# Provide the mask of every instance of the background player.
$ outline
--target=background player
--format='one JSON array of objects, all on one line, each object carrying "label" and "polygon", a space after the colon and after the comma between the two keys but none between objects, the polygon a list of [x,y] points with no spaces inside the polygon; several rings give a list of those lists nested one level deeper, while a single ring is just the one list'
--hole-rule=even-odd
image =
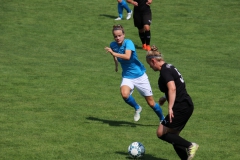
[{"label": "background player", "polygon": [[127,12],[127,16],[126,19],[129,20],[131,18],[132,12],[127,3],[125,0],[117,0],[118,2],[118,14],[119,14],[118,18],[114,19],[117,20],[122,20],[123,16],[123,10],[124,8]]},{"label": "background player", "polygon": [[139,36],[141,40],[142,44],[142,48],[145,50],[149,51],[151,50],[150,43],[151,37],[150,26],[152,19],[152,14],[151,10],[150,5],[152,2],[152,0],[127,0],[127,2],[132,4],[133,5],[134,5],[133,13],[134,25],[138,28]]}]

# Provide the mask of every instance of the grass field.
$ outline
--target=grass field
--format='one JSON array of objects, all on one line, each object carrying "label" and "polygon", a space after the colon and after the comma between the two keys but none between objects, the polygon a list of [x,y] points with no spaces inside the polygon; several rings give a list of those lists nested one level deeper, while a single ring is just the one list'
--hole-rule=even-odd
[{"label": "grass field", "polygon": [[[112,57],[103,50],[113,39],[111,32],[112,26],[119,23],[123,25],[126,31],[126,37],[132,39],[136,46],[139,58],[145,65],[154,93],[156,101],[163,94],[158,90],[157,81],[159,74],[152,71],[145,61],[145,51],[141,50],[141,45],[136,28],[133,25],[133,20],[113,21],[117,16],[116,1],[104,0],[79,1],[71,0],[66,1],[32,0],[0,0],[0,115],[0,160],[118,160],[129,159],[127,152],[128,145],[135,140],[143,143],[146,149],[145,160],[177,160],[178,158],[171,145],[158,139],[156,133],[159,122],[155,114],[147,105],[144,99],[137,92],[133,93],[137,101],[143,108],[140,121],[136,123],[133,122],[133,109],[126,105],[120,96],[119,89],[121,78],[121,71],[115,72]],[[153,21],[151,28],[152,37],[151,44],[157,45],[164,55],[166,61],[175,65],[181,72],[186,82],[188,91],[192,97],[195,105],[195,111],[189,122],[181,134],[184,138],[198,143],[200,147],[194,160],[240,160],[239,150],[240,120],[240,111],[239,107],[240,91],[239,73],[240,65],[240,0],[204,0],[200,2],[187,0],[180,1],[174,0],[155,1],[152,2]],[[167,114],[167,104],[163,106],[164,114]]]}]

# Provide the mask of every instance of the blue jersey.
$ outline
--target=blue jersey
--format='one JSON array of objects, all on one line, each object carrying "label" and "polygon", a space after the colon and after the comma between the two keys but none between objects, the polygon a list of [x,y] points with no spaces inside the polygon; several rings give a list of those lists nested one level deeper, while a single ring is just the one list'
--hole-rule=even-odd
[{"label": "blue jersey", "polygon": [[125,60],[120,58],[117,58],[118,62],[120,62],[122,69],[122,76],[123,78],[127,78],[132,79],[137,78],[141,76],[145,73],[146,70],[144,66],[138,59],[135,47],[132,41],[126,38],[120,47],[115,41],[110,44],[110,48],[115,52],[121,54],[125,54],[125,50],[131,50],[132,52],[131,56],[129,60]]}]

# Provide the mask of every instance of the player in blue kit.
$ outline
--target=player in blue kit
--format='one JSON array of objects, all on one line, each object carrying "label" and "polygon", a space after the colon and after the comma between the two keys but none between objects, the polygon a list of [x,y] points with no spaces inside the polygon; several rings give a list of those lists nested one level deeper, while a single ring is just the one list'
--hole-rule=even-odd
[{"label": "player in blue kit", "polygon": [[129,7],[126,1],[124,0],[117,0],[118,2],[118,14],[119,14],[118,18],[114,19],[117,20],[122,20],[123,16],[123,10],[124,8],[127,12],[127,17],[126,18],[128,21],[131,17],[132,13],[132,11]]},{"label": "player in blue kit", "polygon": [[114,25],[112,31],[113,36],[115,41],[114,41],[110,43],[110,47],[105,47],[105,50],[112,55],[115,63],[115,70],[117,73],[118,69],[118,61],[121,65],[122,69],[122,81],[120,87],[121,94],[124,101],[135,109],[134,121],[138,121],[140,118],[140,114],[142,110],[142,108],[135,100],[132,95],[134,88],[136,88],[142,96],[144,96],[149,106],[152,108],[159,118],[161,122],[164,118],[160,105],[154,101],[153,95],[149,80],[147,75],[145,72],[146,70],[144,66],[138,59],[135,47],[133,43],[130,39],[125,39],[125,33],[123,27],[120,25]]}]

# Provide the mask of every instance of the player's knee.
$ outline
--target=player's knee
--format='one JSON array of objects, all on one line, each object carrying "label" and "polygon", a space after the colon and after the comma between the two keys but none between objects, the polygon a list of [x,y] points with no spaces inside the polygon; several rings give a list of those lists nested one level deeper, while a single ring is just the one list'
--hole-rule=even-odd
[{"label": "player's knee", "polygon": [[128,99],[129,95],[130,94],[124,93],[121,94],[123,99],[125,100]]},{"label": "player's knee", "polygon": [[164,138],[164,136],[163,132],[158,130],[157,132],[157,136],[158,138],[164,140],[161,138]]},{"label": "player's knee", "polygon": [[152,109],[155,105],[155,102],[148,102],[148,104]]},{"label": "player's knee", "polygon": [[152,108],[155,106],[155,102],[152,96],[147,96],[149,97],[145,97],[146,100],[149,106]]},{"label": "player's knee", "polygon": [[121,90],[121,92],[122,98],[126,100],[126,98],[127,100],[129,96],[129,92],[125,90]]},{"label": "player's knee", "polygon": [[168,133],[167,132],[165,127],[161,124],[160,125],[157,130],[157,137],[161,139],[163,138],[164,134]]},{"label": "player's knee", "polygon": [[144,31],[150,31],[150,26],[148,25],[144,25]]}]

